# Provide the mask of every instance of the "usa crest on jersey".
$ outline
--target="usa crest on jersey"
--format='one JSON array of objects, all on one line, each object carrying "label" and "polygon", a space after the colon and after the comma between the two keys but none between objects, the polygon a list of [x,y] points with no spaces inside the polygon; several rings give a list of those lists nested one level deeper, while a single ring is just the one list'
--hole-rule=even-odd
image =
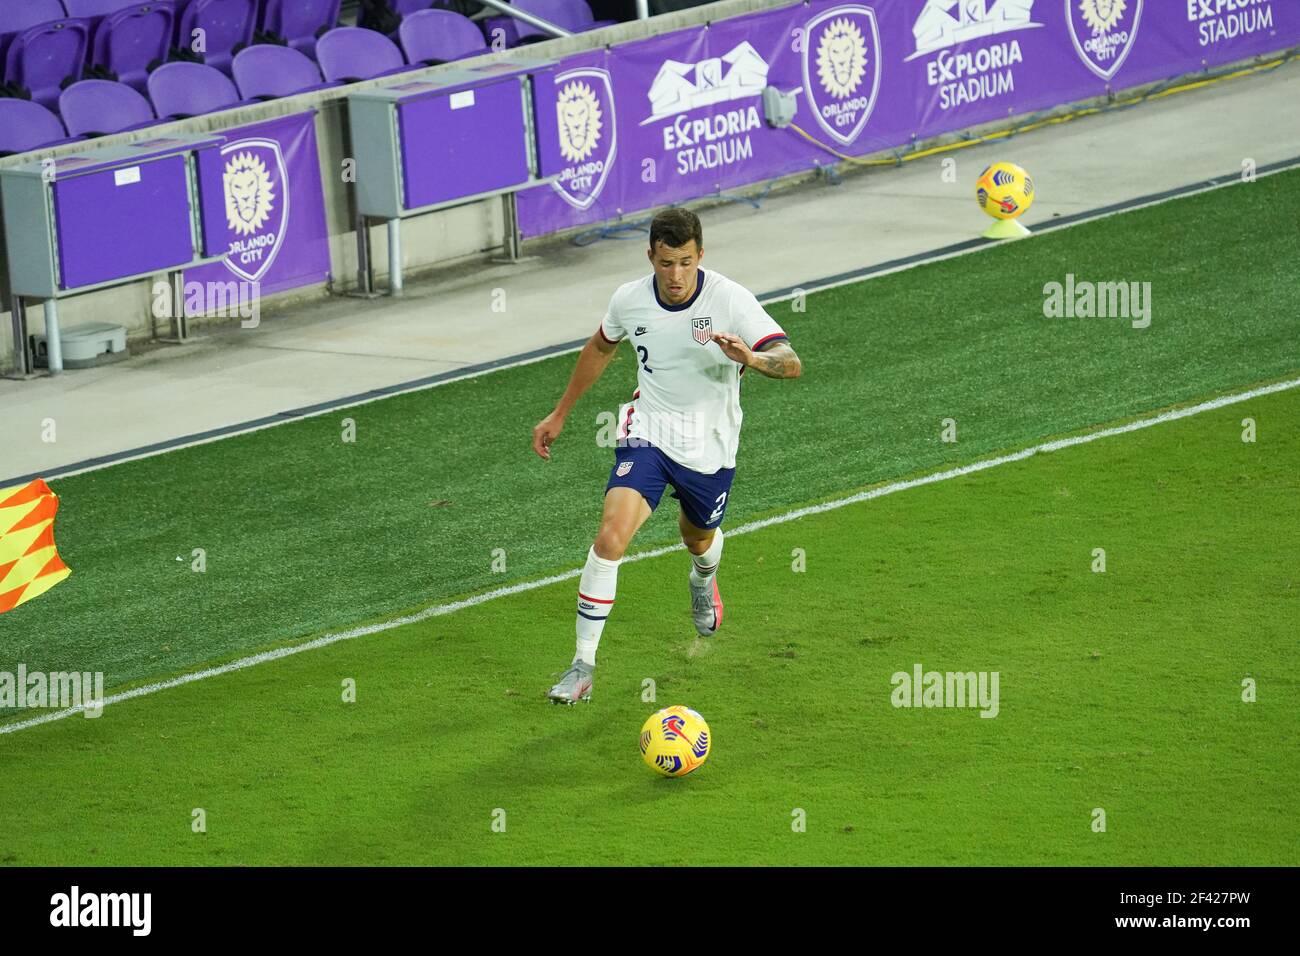
[{"label": "usa crest on jersey", "polygon": [[712,339],[711,316],[706,316],[692,319],[692,332],[694,340],[703,345],[707,345]]}]

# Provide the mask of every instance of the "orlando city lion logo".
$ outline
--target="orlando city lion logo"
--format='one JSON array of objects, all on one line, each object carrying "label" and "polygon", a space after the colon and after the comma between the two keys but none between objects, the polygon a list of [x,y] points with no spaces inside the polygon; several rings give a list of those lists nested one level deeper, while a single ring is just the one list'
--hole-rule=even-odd
[{"label": "orlando city lion logo", "polygon": [[1075,50],[1086,67],[1102,79],[1109,80],[1115,75],[1127,57],[1136,39],[1144,0],[1065,0],[1067,24]]},{"label": "orlando city lion logo", "polygon": [[818,77],[821,85],[828,94],[837,99],[845,99],[858,88],[866,73],[866,42],[861,29],[852,21],[846,18],[837,18],[822,32],[817,52]]},{"label": "orlando city lion logo", "polygon": [[805,23],[805,34],[801,56],[804,87],[810,111],[823,130],[843,145],[851,145],[863,131],[875,105],[881,77],[881,51],[879,26],[873,8],[860,4],[844,4],[822,12]]},{"label": "orlando city lion logo", "polygon": [[259,281],[270,268],[283,244],[289,221],[289,188],[284,156],[278,141],[268,138],[251,138],[229,143],[222,148],[222,181],[229,238],[229,246],[225,267],[243,280]]},{"label": "orlando city lion logo", "polygon": [[587,82],[577,81],[565,85],[558,96],[557,107],[561,152],[565,159],[572,163],[579,163],[588,158],[597,146],[602,128],[602,113],[597,97]]},{"label": "orlando city lion logo", "polygon": [[616,138],[617,133],[612,82],[607,71],[595,68],[577,68],[557,76],[555,105],[561,157],[566,165],[550,186],[569,204],[579,209],[587,209],[600,194],[613,165],[617,147]]},{"label": "orlando city lion logo", "polygon": [[230,228],[240,235],[248,235],[254,233],[264,225],[270,216],[275,195],[271,178],[265,163],[258,157],[247,151],[241,151],[231,158],[225,166],[224,178],[227,220]]}]

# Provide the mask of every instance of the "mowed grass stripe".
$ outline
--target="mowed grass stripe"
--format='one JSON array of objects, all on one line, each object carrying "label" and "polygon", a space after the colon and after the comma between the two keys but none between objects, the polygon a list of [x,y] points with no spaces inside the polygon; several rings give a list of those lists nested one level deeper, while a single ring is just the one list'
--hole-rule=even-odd
[{"label": "mowed grass stripe", "polygon": [[[340,420],[322,417],[58,481],[60,548],[75,574],[57,589],[0,623],[0,660],[46,670],[104,670],[115,688],[402,613],[451,597],[557,573],[580,560],[595,530],[611,454],[595,444],[597,412],[614,409],[634,387],[631,353],[621,355],[572,417],[550,464],[535,459],[527,449],[530,427],[549,410],[573,365],[571,355],[346,411],[357,422],[357,442],[341,442]],[[1300,173],[1282,174],[811,296],[805,312],[775,310],[804,359],[806,375],[796,383],[749,379],[744,387],[747,420],[728,523],[737,524],[899,476],[931,471],[1104,422],[1300,371],[1294,220],[1300,212]],[[1134,330],[1122,319],[1044,319],[1042,286],[1069,273],[1092,281],[1151,281],[1155,309],[1150,329]],[[638,547],[669,545],[676,535],[675,516],[666,508],[643,528]],[[938,440],[944,418],[957,421],[958,444]],[[189,571],[194,547],[207,552],[207,573]],[[506,573],[491,570],[494,548],[507,552]]]},{"label": "mowed grass stripe", "polygon": [[[682,554],[629,565],[602,649],[594,702],[570,709],[545,705],[543,688],[571,651],[572,587],[556,585],[394,631],[381,642],[351,642],[108,709],[99,720],[69,720],[4,739],[0,767],[0,862],[12,864],[473,864],[865,864],[1296,865],[1300,825],[1289,809],[1300,775],[1292,744],[1297,732],[1296,562],[1300,394],[1291,391],[766,529],[730,542],[721,575],[729,616],[718,640],[702,645],[690,630]],[[711,722],[716,750],[704,769],[683,781],[660,780],[640,764],[635,733],[651,708],[681,702],[700,709]],[[1000,672],[1000,715],[983,720],[975,710],[892,708],[890,675],[918,663],[928,669]],[[190,832],[193,808],[207,811],[207,834]],[[1241,702],[1242,678],[1258,681],[1258,701]],[[1256,420],[1259,441],[1241,442],[1243,417]],[[1093,808],[1106,809],[1107,833],[1091,832]],[[807,833],[791,832],[793,809],[807,811]],[[341,702],[343,679],[356,680],[357,703]],[[1091,572],[1096,547],[1107,550],[1106,573]],[[657,681],[658,701],[642,702],[644,679]],[[793,549],[806,551],[807,571],[791,571]],[[506,833],[489,828],[496,808],[507,812]]]},{"label": "mowed grass stripe", "polygon": [[[146,683],[60,710],[47,710],[34,717],[0,722],[0,734],[13,733],[122,702],[292,656],[343,641],[370,636],[505,597],[579,577],[582,569],[573,568],[561,573],[463,597],[447,603],[433,605],[410,614],[368,624],[294,644],[285,645],[161,681]],[[805,506],[727,529],[730,538],[886,495],[983,471],[1030,457],[1161,424],[1298,387],[1300,380],[1286,380],[1162,412],[1156,415],[1073,436],[1068,436],[992,458],[913,478],[880,484],[844,497]],[[626,554],[624,565],[682,549],[681,543]]]}]

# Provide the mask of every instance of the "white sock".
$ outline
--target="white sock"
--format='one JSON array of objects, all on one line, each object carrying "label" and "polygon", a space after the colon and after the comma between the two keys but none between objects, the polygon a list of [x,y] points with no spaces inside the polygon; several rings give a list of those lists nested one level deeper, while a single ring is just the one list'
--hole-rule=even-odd
[{"label": "white sock", "polygon": [[617,572],[621,559],[611,560],[604,559],[595,554],[594,546],[589,549],[587,560],[580,579],[576,625],[577,642],[574,664],[580,660],[595,667],[597,649],[606,619],[612,608],[616,592]]},{"label": "white sock", "polygon": [[720,527],[715,529],[715,533],[711,544],[703,555],[691,555],[692,561],[691,582],[697,586],[707,584],[715,575],[722,555],[723,547],[723,533]]}]

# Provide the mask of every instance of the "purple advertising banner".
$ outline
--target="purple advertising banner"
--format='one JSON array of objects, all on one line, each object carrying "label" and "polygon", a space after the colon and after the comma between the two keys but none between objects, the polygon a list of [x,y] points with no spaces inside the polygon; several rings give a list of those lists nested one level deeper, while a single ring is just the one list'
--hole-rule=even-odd
[{"label": "purple advertising banner", "polygon": [[[519,193],[520,226],[525,237],[598,222],[836,161],[821,145],[847,155],[861,155],[944,133],[1197,71],[1300,44],[1299,0],[881,0],[857,2],[814,1],[709,24],[563,59],[555,70],[553,92],[561,158],[559,181]],[[762,91],[768,85],[795,96],[794,128],[772,129],[763,120]]]},{"label": "purple advertising banner", "polygon": [[[230,282],[255,283],[261,295],[327,280],[330,275],[330,260],[322,184],[318,160],[313,110],[263,123],[222,131],[228,142],[198,168],[204,183],[221,187],[204,190],[215,199],[203,209],[206,220],[217,224],[216,233],[224,236],[228,255],[226,261],[184,270],[187,315],[221,307],[229,301],[224,286]],[[190,293],[201,286],[209,291],[199,296]]]}]

